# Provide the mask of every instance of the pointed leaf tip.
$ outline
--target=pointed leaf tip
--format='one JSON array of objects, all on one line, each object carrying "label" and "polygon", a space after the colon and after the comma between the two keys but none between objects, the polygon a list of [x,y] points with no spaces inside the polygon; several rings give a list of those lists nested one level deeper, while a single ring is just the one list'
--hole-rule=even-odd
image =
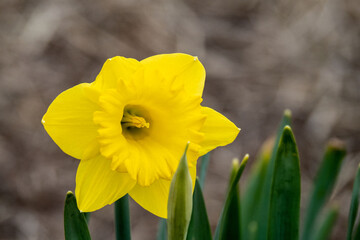
[{"label": "pointed leaf tip", "polygon": [[64,214],[64,223],[65,239],[68,240],[76,239],[87,240],[91,239],[86,220],[84,214],[79,211],[77,207],[76,199],[74,195],[71,191],[68,191],[66,197],[65,201]]},{"label": "pointed leaf tip", "polygon": [[168,239],[171,240],[186,239],[186,236],[191,216],[192,210],[192,180],[188,168],[186,154],[189,144],[187,144],[186,148],[171,182],[168,203]]},{"label": "pointed leaf tip", "polygon": [[341,140],[336,138],[333,138],[329,140],[328,144],[328,148],[339,151],[344,152],[346,152],[346,147],[345,143]]},{"label": "pointed leaf tip", "polygon": [[235,167],[236,169],[240,166],[239,159],[238,158],[234,158],[232,162],[232,166],[233,170]]},{"label": "pointed leaf tip", "polygon": [[313,188],[310,194],[308,206],[305,215],[303,228],[302,239],[305,240],[309,239],[314,233],[316,223],[319,221],[322,210],[329,199],[332,193],[334,187],[336,183],[336,180],[340,171],[342,162],[345,155],[345,148],[341,141],[333,139],[334,140],[329,141],[320,166],[317,172],[314,182]]},{"label": "pointed leaf tip", "polygon": [[284,113],[283,115],[289,118],[291,118],[292,114],[291,110],[290,109],[286,109],[285,108]]},{"label": "pointed leaf tip", "polygon": [[245,161],[244,165],[245,164],[246,164],[249,158],[249,154],[245,154],[245,155],[242,161],[243,163]]},{"label": "pointed leaf tip", "polygon": [[295,139],[289,126],[285,126],[277,149],[274,164],[274,170],[272,178],[272,183],[270,195],[269,215],[268,216],[267,239],[298,239],[299,233],[300,200],[300,191],[301,187],[299,158]]},{"label": "pointed leaf tip", "polygon": [[214,240],[229,239],[240,239],[241,234],[240,225],[241,220],[240,211],[240,199],[238,185],[239,180],[246,165],[248,160],[249,156],[250,155],[246,154],[240,164],[236,158],[233,162],[233,166],[230,177],[230,182],[228,191],[226,197],[225,203],[221,213],[220,217],[215,233]]}]

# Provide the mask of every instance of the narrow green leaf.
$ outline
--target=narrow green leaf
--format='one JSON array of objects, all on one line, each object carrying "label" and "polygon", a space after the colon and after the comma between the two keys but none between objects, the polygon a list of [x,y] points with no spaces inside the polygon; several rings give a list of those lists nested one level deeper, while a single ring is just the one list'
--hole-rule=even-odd
[{"label": "narrow green leaf", "polygon": [[83,213],[86,219],[87,223],[88,225],[90,220],[91,214],[91,212],[85,212]]},{"label": "narrow green leaf", "polygon": [[187,240],[211,240],[212,238],[210,226],[207,213],[205,204],[202,192],[200,185],[199,179],[196,179],[195,187],[193,197],[193,205],[192,214],[190,222],[187,236]]},{"label": "narrow green leaf", "polygon": [[240,167],[238,161],[234,161],[231,175],[230,182],[224,206],[216,229],[214,239],[217,240],[225,240],[230,239],[234,240],[241,239],[240,206],[240,200],[238,184],[243,171],[247,163],[249,156],[247,153],[241,162]]},{"label": "narrow green leaf", "polygon": [[158,225],[157,237],[155,238],[158,240],[166,240],[167,238],[167,224],[166,219],[161,218]]},{"label": "narrow green leaf", "polygon": [[355,231],[355,236],[354,234],[353,240],[360,240],[360,222],[359,222],[356,227],[354,231]]},{"label": "narrow green leaf", "polygon": [[64,212],[64,221],[65,239],[68,240],[87,240],[91,239],[90,235],[84,214],[79,212],[77,205],[76,199],[74,195],[71,191],[69,191],[66,196]]},{"label": "narrow green leaf", "polygon": [[248,226],[248,235],[244,236],[246,237],[243,236],[243,239],[255,240],[257,239],[258,229],[258,223],[254,221],[252,222],[250,222]]},{"label": "narrow green leaf", "polygon": [[290,126],[291,120],[291,111],[287,109],[284,112],[282,120],[278,129],[271,156],[268,166],[265,179],[264,185],[262,190],[261,201],[259,208],[259,214],[257,219],[258,225],[258,240],[267,240],[268,224],[269,214],[270,200],[270,196],[272,183],[274,172],[275,160],[280,139],[282,135],[284,127],[288,125]]},{"label": "narrow green leaf", "polygon": [[185,151],[181,159],[177,169],[171,182],[168,204],[168,221],[167,219],[168,240],[182,240],[186,239],[188,229],[192,211],[192,182],[188,167],[187,159],[186,155],[189,144],[189,142],[186,147]]},{"label": "narrow green leaf", "polygon": [[298,153],[296,143],[290,127],[286,126],[283,131],[282,137],[281,137],[275,160],[274,172],[271,191],[270,206],[268,225],[268,239],[273,240],[297,240],[299,237],[299,226],[300,204],[300,170]]},{"label": "narrow green leaf", "polygon": [[311,239],[318,240],[324,240],[329,239],[331,233],[336,221],[338,214],[338,208],[337,206],[333,206],[326,212],[325,216],[322,221],[315,230],[315,234],[311,234],[315,236]]},{"label": "narrow green leaf", "polygon": [[[273,142],[266,141],[261,148],[259,156],[257,157],[255,165],[251,169],[250,175],[248,179],[246,191],[242,194],[241,203],[241,219],[242,235],[243,239],[248,239],[251,234],[249,231],[254,229],[255,224],[258,229],[258,224],[257,222],[261,213],[258,211],[260,210],[259,206],[261,202],[262,191],[265,181],[266,174],[272,148]],[[249,226],[252,225],[252,227]]]},{"label": "narrow green leaf", "polygon": [[114,211],[115,209],[115,227],[116,239],[119,240],[130,240],[131,238],[130,222],[129,207],[129,203],[128,194],[127,194],[115,202]]},{"label": "narrow green leaf", "polygon": [[[359,164],[357,171],[355,179],[353,186],[352,196],[350,208],[349,212],[348,223],[347,236],[347,240],[351,240],[352,239],[353,229],[358,211],[359,202],[360,184],[360,166]],[[357,228],[360,230],[360,226],[359,224]],[[354,239],[358,239],[360,238],[356,238]]]},{"label": "narrow green leaf", "polygon": [[202,189],[204,188],[205,179],[208,166],[210,158],[210,152],[201,157],[201,161],[199,175],[199,183]]},{"label": "narrow green leaf", "polygon": [[345,155],[345,148],[343,143],[338,140],[333,140],[328,143],[326,151],[314,182],[314,187],[310,195],[310,199],[308,207],[305,216],[304,226],[302,236],[302,240],[309,240],[313,233],[313,229],[316,224],[317,218],[323,207],[329,198],[335,184],[338,174],[340,170],[342,161]]}]

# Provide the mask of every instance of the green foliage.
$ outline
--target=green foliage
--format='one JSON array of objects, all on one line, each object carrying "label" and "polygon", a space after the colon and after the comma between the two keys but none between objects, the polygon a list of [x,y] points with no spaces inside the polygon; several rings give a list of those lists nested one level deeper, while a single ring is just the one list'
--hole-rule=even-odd
[{"label": "green foliage", "polygon": [[258,228],[258,219],[260,219],[261,214],[259,206],[261,202],[261,198],[263,193],[262,190],[264,186],[267,169],[270,159],[271,149],[273,142],[268,141],[264,144],[260,153],[254,165],[251,170],[246,190],[242,196],[241,201],[242,206],[241,211],[241,217],[242,239],[256,239]]},{"label": "green foliage", "polygon": [[306,212],[302,240],[308,240],[312,238],[313,229],[316,224],[317,218],[324,205],[330,196],[336,181],[341,165],[343,159],[345,155],[345,147],[339,141],[333,140],[328,145],[320,167],[317,174],[314,184],[313,190],[310,196],[310,200],[309,205]]},{"label": "green foliage", "polygon": [[[224,205],[214,235],[214,240],[276,240],[288,239],[295,240],[325,240],[330,238],[334,226],[339,212],[338,206],[329,201],[346,152],[343,143],[337,140],[329,141],[322,162],[316,175],[302,224],[300,224],[300,205],[301,185],[300,162],[295,138],[290,126],[291,111],[286,110],[274,140],[265,143],[252,167],[245,190],[240,197],[239,182],[248,160],[247,154],[242,161],[234,160],[227,189]],[[187,147],[171,183],[168,205],[168,219],[161,219],[159,223],[159,229],[156,240],[212,240],[212,235],[204,198],[202,193],[207,169],[209,162],[209,154],[202,156],[194,189],[187,165],[186,155]],[[71,192],[67,194],[64,214],[65,234],[65,239],[91,239],[84,213],[80,213],[77,208],[75,196]],[[347,240],[360,239],[360,225],[358,213],[360,192],[360,166],[359,164],[354,184],[348,222]],[[130,239],[130,224],[128,200],[127,195],[116,202],[115,209],[116,239]],[[301,225],[303,227],[301,237],[299,234]]]},{"label": "green foliage", "polygon": [[226,197],[225,203],[221,214],[220,219],[215,232],[214,240],[220,240],[231,239],[235,240],[237,239],[241,239],[240,222],[240,199],[239,194],[238,183],[246,165],[249,157],[249,155],[245,155],[240,165],[239,164],[238,160],[234,160],[230,179],[229,188]]},{"label": "green foliage", "polygon": [[192,214],[191,218],[187,235],[187,240],[194,240],[198,239],[207,240],[211,240],[212,238],[210,226],[208,218],[205,204],[200,185],[200,183],[199,179],[196,179],[195,187],[193,195],[193,205]]},{"label": "green foliage", "polygon": [[77,206],[76,199],[73,193],[69,191],[66,196],[65,202],[64,213],[64,221],[65,239],[68,240],[89,240],[91,239],[87,224],[86,219],[83,213],[80,212]]},{"label": "green foliage", "polygon": [[167,238],[167,223],[166,219],[161,218],[159,221],[157,234],[156,239],[159,240],[166,240]]},{"label": "green foliage", "polygon": [[202,189],[204,188],[205,179],[208,166],[210,159],[210,153],[208,153],[201,157],[200,164],[199,179],[199,183]]},{"label": "green foliage", "polygon": [[314,236],[313,239],[316,240],[324,240],[328,239],[331,233],[331,231],[336,221],[338,215],[338,211],[339,211],[337,206],[332,206],[327,211],[324,218],[322,220],[318,225],[318,226],[315,230],[315,234],[312,235]]},{"label": "green foliage", "polygon": [[270,196],[270,207],[268,223],[268,239],[274,240],[289,239],[295,240],[299,238],[299,227],[300,205],[300,172],[299,157],[296,146],[295,139],[289,126],[285,126],[280,140],[275,159],[274,171]]},{"label": "green foliage", "polygon": [[359,199],[360,189],[360,164],[357,170],[356,176],[353,188],[351,203],[350,208],[348,221],[347,240],[356,239],[360,239],[360,222],[358,225],[356,229],[356,231],[355,238],[352,238],[354,224],[355,224],[356,219],[358,212]]},{"label": "green foliage", "polygon": [[181,159],[178,167],[171,182],[168,204],[168,215],[167,224],[168,240],[186,240],[187,232],[191,217],[192,209],[192,182],[188,167],[187,159],[186,155],[189,144],[186,147],[184,154]]},{"label": "green foliage", "polygon": [[271,191],[274,173],[275,164],[276,156],[280,140],[283,130],[285,126],[290,126],[291,120],[291,114],[290,110],[285,110],[282,120],[279,127],[277,131],[276,137],[270,159],[269,164],[267,168],[266,173],[264,185],[261,191],[261,197],[260,195],[261,203],[257,206],[259,209],[259,213],[257,217],[258,229],[258,240],[267,240],[269,212],[270,208]]}]

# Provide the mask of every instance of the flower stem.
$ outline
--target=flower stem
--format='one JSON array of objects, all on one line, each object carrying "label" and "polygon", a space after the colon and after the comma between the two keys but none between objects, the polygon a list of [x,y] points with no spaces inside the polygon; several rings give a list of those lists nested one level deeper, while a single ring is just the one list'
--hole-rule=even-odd
[{"label": "flower stem", "polygon": [[128,194],[127,194],[115,202],[115,226],[116,240],[131,240],[130,224],[129,205]]}]

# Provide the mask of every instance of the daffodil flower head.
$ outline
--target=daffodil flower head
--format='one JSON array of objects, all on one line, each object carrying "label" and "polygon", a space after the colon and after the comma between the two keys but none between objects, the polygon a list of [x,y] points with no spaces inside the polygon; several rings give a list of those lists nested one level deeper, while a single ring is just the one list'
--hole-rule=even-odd
[{"label": "daffodil flower head", "polygon": [[167,217],[167,204],[170,184],[184,150],[186,143],[191,142],[187,155],[190,173],[194,184],[196,176],[196,164],[198,157],[217,147],[229,144],[236,138],[239,129],[224,116],[212,109],[201,106],[205,77],[205,70],[197,57],[177,53],[171,54],[156,55],[140,61],[134,59],[119,57],[108,59],[94,82],[80,84],[63,92],[52,102],[42,120],[45,129],[57,145],[66,153],[81,160],[77,171],[75,192],[79,209],[84,212],[94,211],[114,202],[127,193],[141,206],[156,215],[165,218]]}]

